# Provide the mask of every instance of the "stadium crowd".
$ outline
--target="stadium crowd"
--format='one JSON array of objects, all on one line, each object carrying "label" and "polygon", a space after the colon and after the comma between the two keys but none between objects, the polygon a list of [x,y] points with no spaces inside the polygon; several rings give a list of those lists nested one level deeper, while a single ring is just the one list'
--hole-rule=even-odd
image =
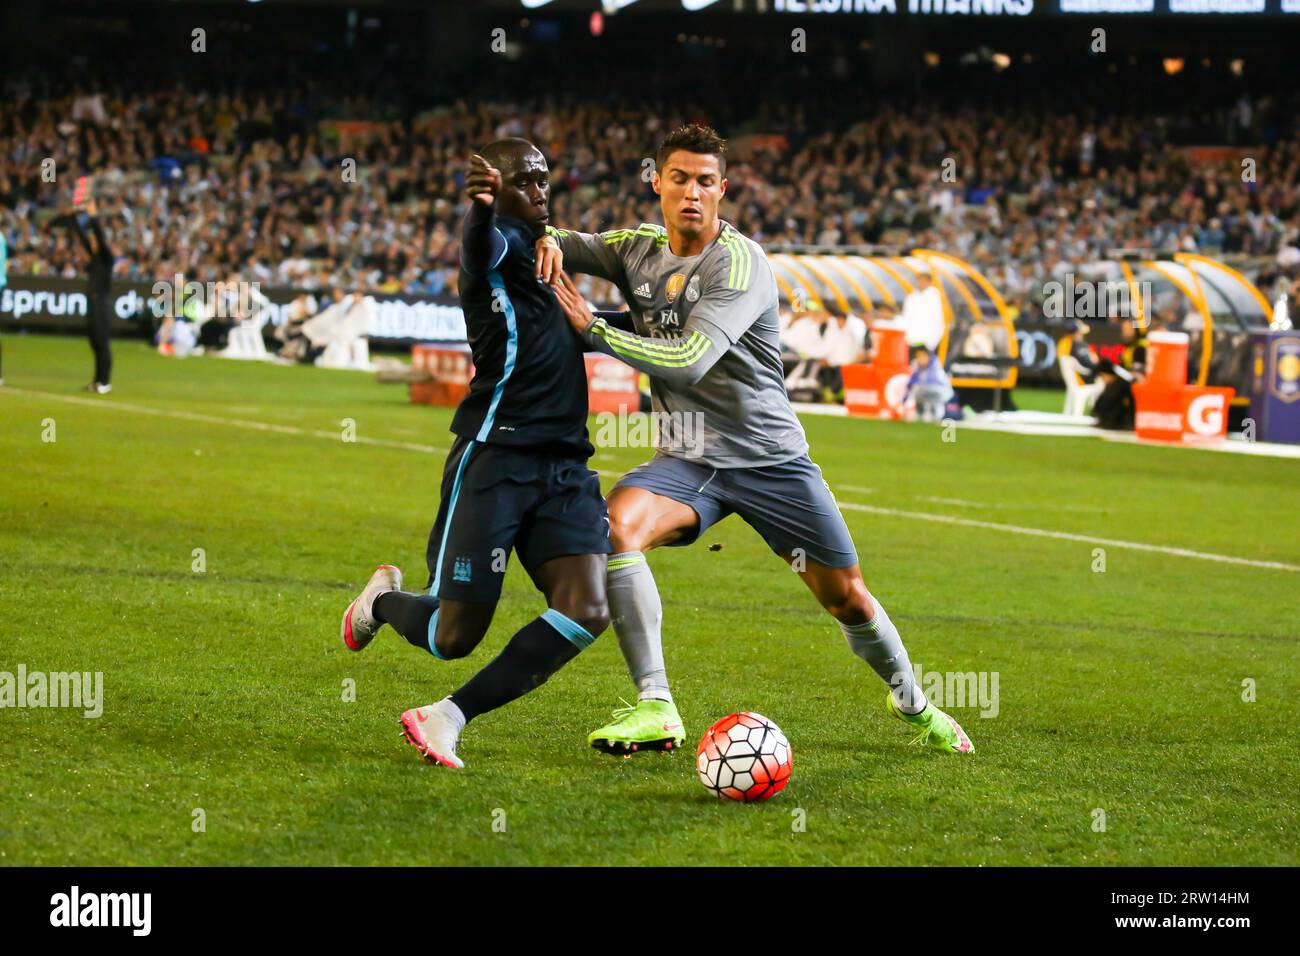
[{"label": "stadium crowd", "polygon": [[[148,280],[180,273],[203,282],[238,277],[268,286],[415,293],[455,292],[464,163],[474,147],[499,136],[520,135],[537,141],[552,160],[552,222],[592,231],[658,217],[647,168],[656,141],[671,123],[712,118],[596,99],[574,104],[470,101],[391,118],[383,103],[360,96],[327,97],[308,87],[262,93],[202,92],[177,86],[142,92],[100,85],[49,96],[13,89],[0,110],[0,224],[9,240],[9,275],[84,275],[83,252],[67,231],[52,227],[80,174],[93,174],[98,204],[116,253],[115,276]],[[1276,255],[1300,236],[1300,145],[1292,116],[1271,99],[1242,96],[1208,115],[1222,142],[1261,143],[1250,182],[1234,157],[1196,161],[1176,143],[1176,123],[1155,111],[1091,118],[1087,114],[1026,109],[874,106],[815,120],[801,101],[764,101],[753,115],[723,127],[733,140],[724,217],[765,244],[927,246],[971,259],[1023,311],[1050,276],[1117,247]]]}]

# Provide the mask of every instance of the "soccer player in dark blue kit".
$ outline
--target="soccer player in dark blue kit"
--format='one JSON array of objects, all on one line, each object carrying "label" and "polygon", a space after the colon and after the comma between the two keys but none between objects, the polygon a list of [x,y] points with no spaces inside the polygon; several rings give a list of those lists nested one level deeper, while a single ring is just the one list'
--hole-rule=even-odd
[{"label": "soccer player in dark blue kit", "polygon": [[414,645],[443,660],[467,656],[486,634],[500,595],[507,557],[513,549],[547,602],[547,610],[515,634],[500,654],[465,684],[438,703],[405,711],[400,721],[406,738],[428,761],[458,769],[457,742],[466,722],[532,691],[593,641],[609,624],[605,587],[606,557],[610,550],[607,512],[596,474],[586,465],[594,449],[587,438],[587,386],[582,344],[572,333],[552,289],[537,278],[533,247],[548,223],[549,170],[543,154],[524,139],[506,139],[492,143],[472,159],[465,187],[472,204],[463,224],[460,294],[476,371],[469,392],[456,411],[451,428],[456,437],[445,464],[439,511],[428,542],[428,594],[402,592],[401,571],[382,564],[342,617],[341,634],[348,649],[363,650],[385,622]]}]

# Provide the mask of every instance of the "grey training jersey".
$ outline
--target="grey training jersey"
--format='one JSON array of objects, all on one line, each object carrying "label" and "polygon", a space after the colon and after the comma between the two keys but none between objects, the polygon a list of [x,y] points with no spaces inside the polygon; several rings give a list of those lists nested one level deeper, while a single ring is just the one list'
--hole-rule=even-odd
[{"label": "grey training jersey", "polygon": [[697,256],[681,257],[671,253],[665,228],[650,224],[593,235],[548,228],[562,248],[566,270],[605,278],[617,286],[632,310],[636,334],[658,338],[679,338],[700,330],[724,353],[696,385],[675,384],[650,376],[653,409],[660,417],[659,451],[720,468],[764,466],[790,461],[808,451],[806,436],[788,400],[780,357],[777,284],[762,248],[724,222],[717,238]]}]

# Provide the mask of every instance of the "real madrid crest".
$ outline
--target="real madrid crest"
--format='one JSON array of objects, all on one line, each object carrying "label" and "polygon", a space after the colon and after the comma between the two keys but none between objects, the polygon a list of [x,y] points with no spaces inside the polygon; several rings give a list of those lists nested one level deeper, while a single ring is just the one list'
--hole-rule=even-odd
[{"label": "real madrid crest", "polygon": [[700,298],[699,275],[693,275],[687,285],[685,297],[688,302],[694,303]]}]

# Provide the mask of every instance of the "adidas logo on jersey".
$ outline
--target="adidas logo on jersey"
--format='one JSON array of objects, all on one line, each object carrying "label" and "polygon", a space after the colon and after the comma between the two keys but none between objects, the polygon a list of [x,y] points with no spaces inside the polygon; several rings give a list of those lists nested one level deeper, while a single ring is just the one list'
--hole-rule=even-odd
[{"label": "adidas logo on jersey", "polygon": [[635,294],[644,298],[651,299],[653,296],[649,282],[643,284],[635,290]]}]

